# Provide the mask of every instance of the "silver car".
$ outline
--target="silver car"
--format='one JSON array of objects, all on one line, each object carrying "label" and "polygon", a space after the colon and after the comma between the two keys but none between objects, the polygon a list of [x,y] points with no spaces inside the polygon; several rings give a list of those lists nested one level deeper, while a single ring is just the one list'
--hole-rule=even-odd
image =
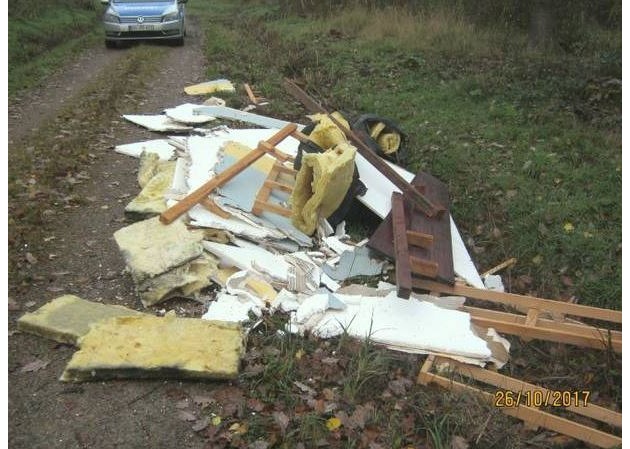
[{"label": "silver car", "polygon": [[168,40],[178,45],[184,45],[185,27],[185,4],[188,0],[101,0],[107,7],[102,19],[105,32],[105,43],[108,48],[115,47],[119,42],[137,40]]}]

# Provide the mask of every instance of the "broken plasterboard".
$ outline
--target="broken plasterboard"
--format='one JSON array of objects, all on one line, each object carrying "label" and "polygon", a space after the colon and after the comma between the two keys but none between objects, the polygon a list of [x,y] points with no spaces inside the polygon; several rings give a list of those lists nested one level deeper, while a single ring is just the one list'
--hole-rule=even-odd
[{"label": "broken plasterboard", "polygon": [[176,122],[165,115],[123,115],[123,118],[133,123],[146,128],[152,131],[165,132],[171,131],[174,132],[183,132],[192,130],[193,128],[189,126],[180,124],[181,123]]},{"label": "broken plasterboard", "polygon": [[368,247],[357,247],[351,251],[344,251],[335,267],[325,264],[323,266],[323,271],[334,280],[341,281],[356,276],[375,276],[381,274],[386,264],[384,261],[371,257],[371,253]]},{"label": "broken plasterboard", "polygon": [[234,86],[229,80],[225,79],[217,79],[208,81],[185,87],[184,90],[188,95],[199,95],[210,94],[218,92],[234,92],[235,90]]},{"label": "broken plasterboard", "polygon": [[85,300],[73,295],[64,295],[49,302],[35,311],[27,313],[18,319],[17,326],[19,330],[54,340],[61,343],[76,345],[79,338],[87,334],[91,326],[103,319],[122,316],[139,316],[143,313],[121,306],[115,305],[108,305]]},{"label": "broken plasterboard", "polygon": [[203,250],[201,243],[203,239],[203,230],[189,230],[182,221],[178,220],[167,226],[160,223],[158,216],[135,223],[119,230],[114,233],[114,238],[119,247],[134,281],[137,284],[166,272],[199,257]]},{"label": "broken plasterboard", "polygon": [[406,300],[397,297],[396,293],[392,292],[386,297],[371,297],[334,294],[337,299],[347,306],[342,310],[336,309],[321,310],[321,299],[314,295],[302,302],[291,319],[290,331],[301,333],[308,331],[322,338],[329,338],[345,333],[360,339],[368,338],[373,342],[383,344],[392,349],[412,353],[436,353],[469,360],[481,366],[490,361],[494,361],[493,354],[486,341],[472,331],[470,314],[461,311],[444,309],[430,303],[413,299]]},{"label": "broken plasterboard", "polygon": [[189,103],[185,103],[173,108],[168,108],[164,110],[165,115],[176,122],[188,124],[203,124],[216,119],[210,115],[200,114],[194,114],[194,110],[203,105],[198,105]]},{"label": "broken plasterboard", "polygon": [[171,145],[167,139],[154,139],[154,140],[118,145],[114,149],[115,152],[138,158],[140,157],[143,152],[148,153],[154,153],[158,155],[161,160],[170,160],[174,155],[176,150],[175,146]]},{"label": "broken plasterboard", "polygon": [[244,350],[242,329],[237,325],[193,318],[179,318],[168,315],[164,317],[147,316],[114,318],[101,321],[92,327],[90,331],[79,340],[80,350],[74,354],[61,377],[61,381],[72,381],[76,382],[116,378],[175,378],[210,379],[232,379],[238,375],[240,359]]}]

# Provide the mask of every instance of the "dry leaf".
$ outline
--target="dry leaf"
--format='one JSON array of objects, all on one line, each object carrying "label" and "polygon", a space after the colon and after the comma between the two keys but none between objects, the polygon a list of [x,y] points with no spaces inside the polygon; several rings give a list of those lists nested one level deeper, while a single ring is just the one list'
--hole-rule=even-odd
[{"label": "dry leaf", "polygon": [[193,426],[192,425],[192,430],[196,432],[202,431],[203,430],[209,426],[210,420],[208,417],[204,417],[204,418],[197,420]]},{"label": "dry leaf", "polygon": [[453,449],[468,449],[469,445],[466,439],[460,436],[454,436],[451,440],[450,448]]},{"label": "dry leaf", "polygon": [[32,265],[37,263],[38,261],[37,259],[32,253],[28,252],[25,254],[25,258],[28,263]]},{"label": "dry leaf", "polygon": [[50,362],[49,361],[45,361],[38,359],[35,360],[21,367],[19,371],[23,373],[30,372],[34,372],[38,371],[47,367]]},{"label": "dry leaf", "polygon": [[273,418],[276,423],[280,428],[282,434],[286,434],[285,433],[290,421],[290,419],[284,412],[278,411],[276,411],[272,413]]},{"label": "dry leaf", "polygon": [[342,424],[341,420],[339,418],[335,417],[330,417],[326,422],[326,427],[327,427],[329,431],[334,431],[340,428]]},{"label": "dry leaf", "polygon": [[178,409],[183,409],[188,408],[189,404],[189,403],[187,399],[183,399],[175,404],[175,407]]},{"label": "dry leaf", "polygon": [[220,416],[214,416],[211,421],[214,426],[219,426],[221,424],[222,420]]},{"label": "dry leaf", "polygon": [[203,395],[195,395],[197,396],[192,396],[192,399],[194,403],[202,408],[205,408],[214,403],[215,401],[212,397]]},{"label": "dry leaf", "polygon": [[179,410],[177,414],[178,419],[179,419],[183,421],[197,421],[197,417],[192,413],[188,411],[184,410]]}]

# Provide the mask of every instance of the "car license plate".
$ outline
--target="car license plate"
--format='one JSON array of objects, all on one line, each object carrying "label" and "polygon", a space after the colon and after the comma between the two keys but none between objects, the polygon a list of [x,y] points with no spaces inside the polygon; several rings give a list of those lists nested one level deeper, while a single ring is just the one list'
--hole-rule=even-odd
[{"label": "car license plate", "polygon": [[141,24],[137,25],[129,25],[129,31],[154,31],[156,26],[152,25],[144,24]]}]

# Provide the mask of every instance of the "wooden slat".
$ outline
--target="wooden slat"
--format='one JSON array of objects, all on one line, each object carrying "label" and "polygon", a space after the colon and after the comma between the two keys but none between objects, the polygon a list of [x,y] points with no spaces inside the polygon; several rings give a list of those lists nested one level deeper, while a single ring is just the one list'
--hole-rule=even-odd
[{"label": "wooden slat", "polygon": [[439,270],[439,264],[436,262],[411,256],[409,258],[412,273],[432,278],[436,278],[438,274]]},{"label": "wooden slat", "polygon": [[276,181],[270,180],[268,180],[263,184],[267,187],[273,190],[274,189],[282,191],[287,193],[291,193],[293,190],[293,186],[285,184]]},{"label": "wooden slat", "polygon": [[396,266],[395,268],[396,274],[396,284],[398,288],[398,297],[407,299],[410,297],[412,286],[409,246],[407,240],[407,229],[403,198],[402,194],[393,191],[391,200],[392,204],[392,209],[391,213],[392,217],[393,234]]},{"label": "wooden slat", "polygon": [[[466,365],[455,361],[439,358],[438,360],[447,363],[459,374],[496,387],[505,390],[509,390],[515,392],[527,392],[540,391],[543,397],[553,398],[554,390],[552,390],[495,372],[471,365]],[[622,424],[622,415],[612,410],[591,403],[590,401],[586,403],[578,401],[579,405],[571,405],[563,408],[577,414],[584,416],[621,428]],[[554,393],[563,393],[559,391]]]},{"label": "wooden slat", "polygon": [[[521,336],[520,332],[526,332],[532,338],[560,342],[567,335],[571,335],[571,344],[599,349],[607,349],[609,344],[617,352],[621,352],[622,344],[622,333],[618,331],[613,331],[588,325],[554,321],[549,319],[538,318],[536,325],[536,336],[534,337],[530,326],[526,326],[526,316],[468,306],[463,306],[461,310],[470,313],[473,322],[481,326],[485,326],[499,322],[505,323],[503,332]],[[510,323],[519,326],[509,326]]]},{"label": "wooden slat", "polygon": [[436,282],[422,279],[413,279],[414,288],[430,291],[437,291],[442,293],[489,301],[527,309],[536,308],[543,311],[584,317],[617,323],[622,323],[622,313],[618,311],[564,302],[490,290],[486,290],[460,285],[451,286]]},{"label": "wooden slat", "polygon": [[292,211],[277,204],[267,202],[263,202],[256,200],[253,209],[255,211],[255,215],[259,215],[265,210],[272,212],[285,217],[292,217]]},{"label": "wooden slat", "polygon": [[[622,440],[621,438],[549,413],[522,405],[517,407],[507,408],[508,407],[500,408],[501,412],[527,422],[534,426],[542,427],[603,448],[612,448],[621,444]],[[429,372],[421,372],[419,376],[422,378],[421,382],[425,384],[433,382],[447,389],[458,391],[466,391],[477,395],[494,405],[494,395],[485,392],[474,387],[451,380]]]},{"label": "wooden slat", "polygon": [[423,248],[429,248],[433,245],[434,241],[434,236],[432,235],[421,232],[411,230],[407,230],[406,235],[409,245],[411,245]]},{"label": "wooden slat", "polygon": [[293,124],[289,124],[265,141],[260,142],[257,148],[247,154],[225,170],[189,194],[184,198],[160,215],[160,221],[165,224],[169,224],[172,222],[206,197],[216,188],[222,186],[260,158],[267,153],[266,148],[269,146],[273,147],[290,135],[297,129],[297,125]]},{"label": "wooden slat", "polygon": [[247,95],[252,103],[252,104],[256,105],[258,104],[258,100],[255,96],[249,84],[245,83],[244,84],[244,88],[246,92]]}]

